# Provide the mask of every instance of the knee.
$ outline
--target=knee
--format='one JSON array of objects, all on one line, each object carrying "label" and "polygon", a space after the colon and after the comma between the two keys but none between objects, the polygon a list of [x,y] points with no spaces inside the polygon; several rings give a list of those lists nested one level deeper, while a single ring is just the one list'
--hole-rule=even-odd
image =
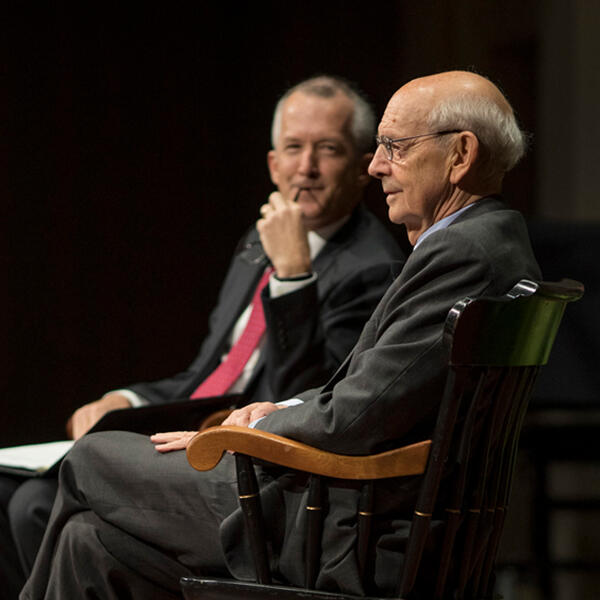
[{"label": "knee", "polygon": [[78,566],[94,563],[94,553],[98,559],[97,553],[91,550],[98,545],[97,534],[94,527],[74,517],[68,520],[62,529],[58,538],[55,553],[60,568],[66,568],[70,571],[80,571]]},{"label": "knee", "polygon": [[106,443],[102,440],[108,435],[105,433],[96,433],[84,436],[76,441],[64,458],[63,462],[75,462],[76,464],[80,462],[86,462],[97,453],[97,448],[102,446]]},{"label": "knee", "polygon": [[63,461],[63,467],[65,463],[76,469],[81,468],[86,470],[94,466],[98,467],[104,465],[107,461],[119,456],[123,441],[132,437],[147,440],[147,436],[142,436],[128,432],[116,431],[109,431],[107,432],[98,432],[86,435],[78,440],[66,455]]}]

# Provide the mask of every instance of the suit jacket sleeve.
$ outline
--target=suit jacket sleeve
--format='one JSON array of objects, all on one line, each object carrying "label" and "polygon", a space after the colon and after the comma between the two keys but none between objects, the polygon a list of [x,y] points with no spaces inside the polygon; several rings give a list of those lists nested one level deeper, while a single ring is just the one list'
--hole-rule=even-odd
[{"label": "suit jacket sleeve", "polygon": [[263,293],[263,304],[267,326],[267,346],[265,366],[265,378],[271,387],[271,396],[276,400],[283,400],[319,383],[324,383],[343,361],[356,342],[358,333],[366,322],[391,282],[391,272],[389,260],[379,260],[357,261],[355,270],[347,270],[323,296],[319,299],[318,280],[294,292],[270,299],[267,288]]},{"label": "suit jacket sleeve", "polygon": [[[262,298],[267,324],[266,345],[248,387],[248,400],[276,401],[288,398],[310,387],[324,383],[336,369],[353,347],[363,326],[391,281],[391,264],[403,258],[399,247],[382,225],[366,210],[359,208],[343,229],[330,240],[313,264],[318,280],[301,289],[277,298],[270,298],[266,287]],[[173,377],[157,381],[132,385],[131,389],[154,403],[161,403],[188,396],[218,364],[231,326],[248,301],[257,279],[265,265],[244,260],[245,250],[235,256],[220,292],[218,303],[210,317],[209,332],[197,357],[187,370]],[[257,252],[261,250],[257,232],[253,229],[240,247],[252,247]],[[240,297],[239,309],[233,307],[232,297]]]},{"label": "suit jacket sleeve", "polygon": [[[540,277],[521,220],[506,218],[495,227],[453,226],[431,235],[409,258],[403,271],[390,288],[366,326],[351,356],[324,388],[300,395],[305,404],[276,411],[261,421],[257,427],[331,451],[346,454],[368,454],[385,450],[429,434],[438,408],[447,369],[449,350],[443,340],[443,329],[447,313],[456,301],[467,296],[504,293],[522,277]],[[517,242],[507,242],[504,232],[520,226]]]}]

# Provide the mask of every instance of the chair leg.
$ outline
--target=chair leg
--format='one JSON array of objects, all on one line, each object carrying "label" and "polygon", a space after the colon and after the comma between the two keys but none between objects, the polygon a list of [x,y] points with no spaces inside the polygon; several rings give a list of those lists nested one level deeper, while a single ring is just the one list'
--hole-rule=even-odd
[{"label": "chair leg", "polygon": [[257,582],[263,584],[271,584],[271,579],[267,549],[264,534],[265,529],[255,473],[251,458],[245,455],[235,454],[240,504],[243,512],[246,529],[249,539],[255,566]]},{"label": "chair leg", "polygon": [[368,481],[367,483],[363,484],[359,501],[358,524],[358,534],[357,551],[360,574],[364,581],[365,577],[367,558],[368,553],[371,529],[373,505],[373,494],[374,486],[372,481]]},{"label": "chair leg", "polygon": [[311,475],[309,485],[308,499],[306,508],[307,512],[307,526],[305,566],[305,589],[314,589],[320,565],[320,556],[323,516],[322,497],[322,480],[320,476],[315,475]]}]

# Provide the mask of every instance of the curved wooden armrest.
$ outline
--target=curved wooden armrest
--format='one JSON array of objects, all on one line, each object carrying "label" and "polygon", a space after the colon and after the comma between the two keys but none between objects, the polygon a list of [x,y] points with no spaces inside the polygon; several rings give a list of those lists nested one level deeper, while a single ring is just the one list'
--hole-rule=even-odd
[{"label": "curved wooden armrest", "polygon": [[334,478],[364,480],[422,474],[425,469],[431,444],[430,440],[419,442],[411,445],[374,455],[364,456],[349,456],[330,453],[284,437],[259,430],[236,426],[222,426],[208,428],[194,437],[187,448],[188,461],[196,470],[205,471],[214,468],[221,458],[224,452],[228,450],[244,454],[272,463],[294,469]]}]

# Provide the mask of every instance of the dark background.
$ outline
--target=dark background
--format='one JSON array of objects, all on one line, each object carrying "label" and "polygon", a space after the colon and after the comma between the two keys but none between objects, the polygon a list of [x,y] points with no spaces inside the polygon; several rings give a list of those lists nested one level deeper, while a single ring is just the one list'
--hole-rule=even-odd
[{"label": "dark background", "polygon": [[[257,219],[257,209],[272,189],[266,168],[271,114],[277,98],[289,85],[316,73],[335,73],[360,83],[381,115],[389,96],[409,78],[442,70],[473,67],[499,84],[515,106],[523,128],[535,134],[535,116],[539,7],[535,2],[330,2],[179,3],[126,6],[97,3],[17,3],[3,7],[1,59],[3,90],[1,95],[2,209],[0,240],[3,280],[0,339],[2,423],[0,445],[64,438],[63,424],[73,409],[106,391],[139,380],[160,378],[180,370],[191,361],[205,332],[207,315],[238,237]],[[528,216],[535,215],[535,147],[506,181],[506,196]],[[385,210],[377,185],[369,189],[369,204],[385,219]]]}]

